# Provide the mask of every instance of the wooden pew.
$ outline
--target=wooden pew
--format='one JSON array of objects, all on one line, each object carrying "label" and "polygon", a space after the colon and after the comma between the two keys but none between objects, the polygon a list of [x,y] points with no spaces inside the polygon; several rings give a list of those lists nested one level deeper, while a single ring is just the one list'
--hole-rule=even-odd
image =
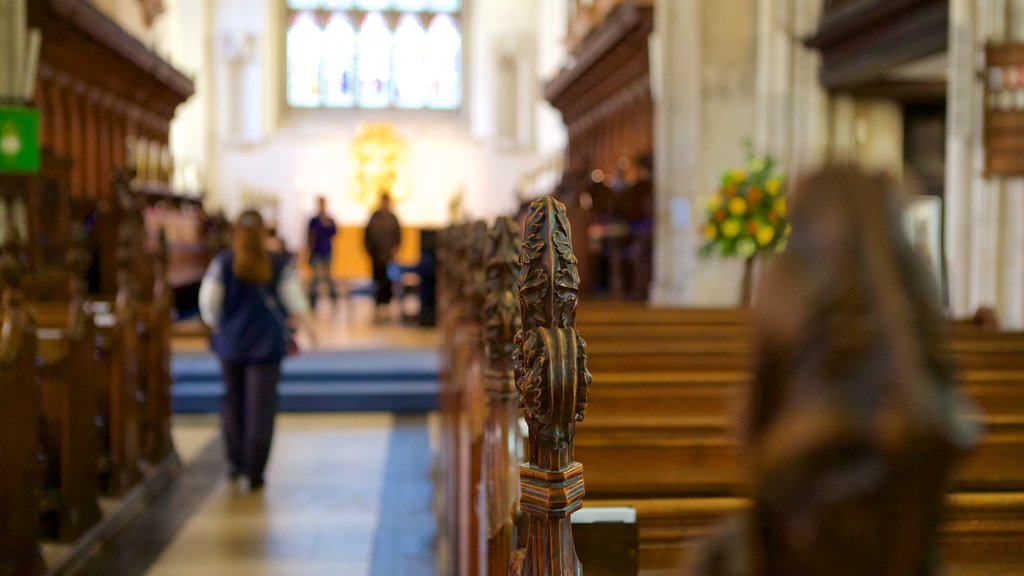
[{"label": "wooden pew", "polygon": [[[577,428],[576,457],[587,466],[588,506],[631,505],[638,509],[641,534],[641,574],[676,574],[694,540],[707,534],[716,519],[745,505],[744,500],[730,495],[742,492],[734,424],[740,398],[749,381],[749,345],[745,343],[748,319],[745,311],[696,311],[686,310],[643,312],[643,323],[632,315],[640,307],[624,305],[592,312],[582,309],[578,326],[592,328],[594,337],[583,330],[596,379],[586,421]],[[979,330],[968,323],[953,324],[950,349],[965,368],[960,372],[965,388],[988,413],[989,443],[962,468],[960,491],[950,495],[950,518],[942,537],[953,574],[980,574],[979,567],[1001,551],[1012,567],[1002,566],[1003,574],[1022,565],[1020,506],[1024,499],[1016,487],[1021,475],[1013,464],[1021,459],[1022,364],[1013,362],[1018,334],[987,335],[974,339]],[[652,454],[675,445],[690,454],[663,471],[649,465],[641,453],[645,448]],[[590,456],[609,449],[606,463]],[[640,472],[625,470],[621,462],[630,460]],[[995,492],[974,492],[970,489],[999,490]]]},{"label": "wooden pew", "polygon": [[[628,357],[646,359],[645,348],[658,355],[657,339],[669,331],[699,337],[700,326],[691,322],[674,326],[664,323],[653,326],[665,330],[640,346],[634,342],[616,365],[629,371],[595,373],[594,392],[586,421],[578,427],[576,456],[587,465],[589,502],[593,505],[637,505],[641,529],[643,573],[676,573],[682,555],[664,563],[665,539],[679,538],[688,542],[703,532],[693,530],[724,512],[719,505],[743,487],[739,474],[734,416],[749,377],[746,369],[725,371],[696,368],[684,371],[687,361],[673,367],[679,371],[644,371],[643,360],[630,362]],[[973,367],[961,372],[965,390],[976,398],[989,416],[990,436],[978,454],[972,456],[961,471],[961,489],[1000,489],[988,499],[983,493],[957,492],[950,502],[967,504],[952,509],[951,529],[958,537],[947,537],[947,548],[972,549],[965,542],[975,541],[980,549],[992,551],[1000,541],[1012,541],[1020,529],[991,519],[1008,518],[1012,512],[999,510],[1000,503],[1018,502],[1020,493],[1006,490],[1019,487],[1021,452],[1022,365],[996,370],[980,368],[989,353],[1012,347],[1016,334],[983,337],[981,344],[951,344],[951,349],[970,350],[973,355],[962,355]],[[669,447],[683,450],[684,458],[674,458],[674,465],[663,470],[651,463]],[[601,344],[588,345],[592,365],[600,365]],[[975,559],[958,560],[957,571],[974,570]],[[643,472],[635,472],[620,465],[626,458]],[[984,521],[988,527],[968,537],[971,526],[979,526]],[[955,330],[957,338],[971,338],[971,330]],[[633,334],[646,334],[647,326],[637,326]],[[1011,551],[1008,556],[1020,563],[1021,555]],[[634,495],[630,500],[613,499],[626,494]],[[610,346],[616,344],[612,336],[607,337]],[[594,458],[606,449],[605,456]]]},{"label": "wooden pew", "polygon": [[0,576],[34,576],[43,573],[45,568],[37,541],[38,510],[37,489],[42,480],[37,458],[38,450],[38,426],[41,398],[35,367],[36,346],[34,322],[21,304],[20,283],[23,272],[18,251],[5,247],[0,259],[0,278],[4,285],[2,306],[3,322],[0,334],[0,419],[3,423],[0,427]]},{"label": "wooden pew", "polygon": [[[985,576],[994,575],[1019,576],[1024,573],[1024,496],[1021,492],[969,493],[958,492],[947,496],[947,520],[939,535],[948,576]],[[596,499],[588,498],[584,506],[627,506],[636,508],[640,533],[640,574],[647,576],[677,576],[692,557],[698,545],[714,533],[720,519],[743,511],[748,505],[747,499],[737,497],[723,497]]]},{"label": "wooden pew", "polygon": [[440,306],[440,323],[447,354],[443,354],[439,376],[441,385],[440,400],[442,424],[442,455],[444,459],[440,464],[443,504],[439,506],[444,540],[441,550],[441,564],[446,571],[459,574],[482,574],[486,569],[485,537],[478,512],[478,504],[483,476],[482,468],[483,438],[486,403],[483,388],[483,343],[479,312],[483,303],[483,248],[486,237],[486,225],[481,222],[449,229],[446,235],[447,249],[442,255],[444,270]]},{"label": "wooden pew", "polygon": [[[641,529],[642,574],[677,573],[689,541],[703,533],[693,527],[721,513],[721,502],[732,502],[728,497],[708,498],[706,494],[737,494],[743,487],[738,471],[733,419],[748,378],[744,371],[727,372],[691,370],[643,372],[643,362],[621,363],[631,371],[595,373],[594,393],[587,419],[577,430],[577,457],[587,465],[589,505],[636,505]],[[953,574],[976,574],[981,561],[1001,556],[1017,571],[1024,563],[1021,546],[1007,545],[1020,536],[1021,522],[1011,519],[1022,501],[1017,463],[1022,459],[1021,440],[1022,365],[1018,360],[1017,369],[988,370],[976,367],[960,372],[966,391],[976,398],[988,414],[989,435],[986,444],[966,462],[960,473],[960,488],[995,489],[994,493],[957,492],[951,496],[951,519],[943,542],[953,562]],[[975,366],[984,365],[985,353],[1011,344],[1017,336],[1004,334],[1000,337],[987,336],[983,345],[969,345],[977,356],[964,356]],[[665,447],[683,449],[687,457],[674,459],[678,467],[660,470],[650,464],[658,451],[663,456]],[[631,474],[618,464],[626,456],[647,474]],[[693,492],[690,498],[671,493],[676,480]],[[602,490],[610,495],[631,493],[631,499],[602,499]],[[711,486],[716,478],[726,478],[731,489]],[[594,460],[595,450],[610,447],[611,453]],[[597,363],[595,347],[590,346],[592,360]],[[971,336],[957,330],[957,339]],[[964,551],[987,551],[965,556]],[[679,427],[672,431],[674,417]],[[714,414],[723,415],[716,424]],[[998,573],[1009,573],[1004,565]],[[726,441],[719,445],[708,440]]]},{"label": "wooden pew", "polygon": [[38,375],[41,386],[47,457],[52,473],[48,479],[57,500],[44,506],[55,518],[48,536],[66,542],[79,538],[101,518],[98,502],[99,489],[97,472],[98,436],[95,432],[96,401],[95,390],[95,331],[91,320],[84,312],[84,300],[78,300],[70,315],[67,310],[53,310],[37,304],[30,308],[39,325],[37,332],[39,347]]},{"label": "wooden pew", "polygon": [[106,205],[98,218],[97,233],[101,244],[109,242],[110,228],[115,227],[117,243],[113,253],[105,259],[107,266],[114,260],[116,271],[116,292],[93,295],[90,304],[98,334],[98,392],[101,447],[100,468],[104,492],[120,496],[137,484],[146,473],[168,459],[178,459],[170,435],[171,402],[170,397],[170,326],[173,295],[167,280],[167,241],[159,232],[154,240],[146,234],[143,216],[144,199],[129,188],[130,173],[121,173],[114,185],[116,202]]},{"label": "wooden pew", "polygon": [[514,219],[505,217],[497,219],[490,231],[485,255],[486,271],[486,293],[482,312],[483,338],[487,363],[484,378],[488,409],[484,430],[484,482],[482,498],[487,502],[483,524],[486,528],[486,574],[506,574],[511,561],[513,550],[519,547],[519,475],[515,465],[520,462],[519,445],[522,439],[518,427],[518,413],[519,395],[516,389],[513,362],[516,335],[522,328],[521,315],[515,290],[520,272],[519,261],[520,232]]}]

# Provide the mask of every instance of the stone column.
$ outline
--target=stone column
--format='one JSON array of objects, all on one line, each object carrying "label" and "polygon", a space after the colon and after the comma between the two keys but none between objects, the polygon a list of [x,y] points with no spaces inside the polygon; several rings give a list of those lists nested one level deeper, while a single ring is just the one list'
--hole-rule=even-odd
[{"label": "stone column", "polygon": [[755,111],[756,37],[755,28],[757,4],[746,0],[656,0],[655,5],[655,39],[652,52],[652,76],[655,80],[655,206],[654,282],[650,299],[654,306],[729,306],[739,302],[742,267],[741,260],[699,259],[695,253],[701,244],[698,234],[703,200],[713,193],[720,173],[745,161],[743,143],[755,134]]},{"label": "stone column", "polygon": [[655,40],[651,45],[654,111],[655,185],[655,240],[653,250],[654,285],[651,291],[652,305],[683,305],[693,296],[689,280],[696,265],[696,238],[692,205],[700,178],[700,76],[701,59],[700,0],[661,0],[655,2],[654,16]]},{"label": "stone column", "polygon": [[971,315],[979,306],[994,306],[1005,328],[1024,328],[1024,224],[1018,216],[1024,212],[1024,180],[1017,178],[983,178],[983,87],[977,76],[986,42],[1019,41],[1024,38],[1024,3],[1020,0],[950,0],[950,79],[947,132],[945,236],[951,312],[955,316]]},{"label": "stone column", "polygon": [[820,55],[803,45],[803,38],[813,34],[817,29],[821,11],[821,0],[761,0],[757,5],[757,45],[756,132],[754,138],[755,151],[771,154],[787,174],[794,175],[821,164],[827,153],[829,97],[818,81]]}]

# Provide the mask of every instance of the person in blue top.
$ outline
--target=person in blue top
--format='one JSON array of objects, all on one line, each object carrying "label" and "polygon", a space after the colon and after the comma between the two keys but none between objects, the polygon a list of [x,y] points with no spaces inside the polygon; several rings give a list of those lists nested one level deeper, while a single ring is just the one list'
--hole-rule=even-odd
[{"label": "person in blue top", "polygon": [[318,213],[310,221],[308,227],[307,246],[312,274],[312,279],[309,292],[311,307],[315,308],[318,290],[321,283],[326,283],[332,304],[337,304],[337,296],[335,287],[331,277],[332,249],[333,239],[337,232],[337,228],[333,219],[326,212],[326,197],[320,196],[318,200]]},{"label": "person in blue top", "polygon": [[296,319],[314,344],[316,337],[309,306],[291,258],[285,254],[269,253],[266,247],[267,231],[259,211],[249,210],[242,213],[233,229],[231,247],[217,254],[210,263],[200,286],[199,302],[202,319],[212,330],[211,345],[221,364],[225,390],[222,406],[222,425],[232,480],[247,475],[251,491],[260,490],[264,484],[264,471],[271,446],[277,403],[277,388],[282,360],[286,355],[290,336],[289,319]]}]

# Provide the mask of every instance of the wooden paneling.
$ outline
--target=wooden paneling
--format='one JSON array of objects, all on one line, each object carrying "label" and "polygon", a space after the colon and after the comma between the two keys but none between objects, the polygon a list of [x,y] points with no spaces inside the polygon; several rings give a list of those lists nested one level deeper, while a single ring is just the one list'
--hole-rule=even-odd
[{"label": "wooden paneling", "polygon": [[653,9],[644,3],[628,1],[619,4],[573,53],[575,65],[564,70],[546,85],[545,97],[561,112],[569,134],[566,167],[567,172],[589,172],[594,169],[600,169],[609,175],[614,173],[618,159],[624,156],[633,160],[651,151],[653,144],[653,104],[651,100],[648,37],[653,28]]},{"label": "wooden paneling", "polygon": [[[949,11],[949,0],[834,0],[826,2],[818,31],[805,41],[806,45],[820,51],[822,56],[820,79],[823,86],[831,90],[855,92],[869,89],[873,84],[881,83],[886,91],[893,91],[893,83],[885,80],[884,73],[892,67],[943,52],[948,45]],[[918,94],[924,86],[912,82],[910,94]]]},{"label": "wooden paneling", "polygon": [[71,0],[39,0],[29,3],[29,25],[41,30],[44,40],[40,54],[39,77],[35,99],[43,114],[42,148],[73,162],[71,183],[74,198],[96,200],[109,195],[115,171],[125,167],[124,141],[125,135],[136,134],[167,144],[170,123],[177,107],[193,93],[193,82],[155,54],[86,2]]}]

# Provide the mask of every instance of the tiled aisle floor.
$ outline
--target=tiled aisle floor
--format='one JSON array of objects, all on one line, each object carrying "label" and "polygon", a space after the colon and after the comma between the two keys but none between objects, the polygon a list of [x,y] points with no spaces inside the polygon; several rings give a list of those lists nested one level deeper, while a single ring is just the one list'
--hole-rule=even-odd
[{"label": "tiled aisle floor", "polygon": [[[336,415],[280,415],[264,492],[253,494],[223,478],[148,573],[152,576],[292,576],[361,576],[370,574],[374,539],[377,529],[384,469],[393,417],[387,414],[344,414]],[[179,419],[174,427],[182,456],[196,453],[195,445],[216,435],[216,419],[201,416],[199,420]]]}]

